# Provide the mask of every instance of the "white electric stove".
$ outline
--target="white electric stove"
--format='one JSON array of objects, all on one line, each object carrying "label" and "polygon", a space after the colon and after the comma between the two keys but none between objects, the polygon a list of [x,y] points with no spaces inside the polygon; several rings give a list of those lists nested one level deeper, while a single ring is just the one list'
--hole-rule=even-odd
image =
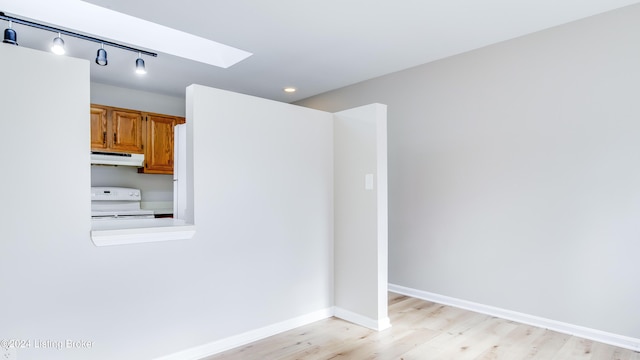
[{"label": "white electric stove", "polygon": [[92,220],[143,219],[150,219],[154,218],[154,214],[153,210],[147,210],[141,209],[141,193],[140,189],[120,187],[91,187],[91,206]]}]

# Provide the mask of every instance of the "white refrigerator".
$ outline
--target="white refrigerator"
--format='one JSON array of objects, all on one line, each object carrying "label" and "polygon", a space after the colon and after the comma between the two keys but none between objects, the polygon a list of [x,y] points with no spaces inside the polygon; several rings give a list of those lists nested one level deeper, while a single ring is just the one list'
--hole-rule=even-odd
[{"label": "white refrigerator", "polygon": [[187,173],[186,169],[187,165],[186,152],[186,124],[179,124],[174,127],[174,160],[173,183],[173,217],[177,219],[187,220]]}]

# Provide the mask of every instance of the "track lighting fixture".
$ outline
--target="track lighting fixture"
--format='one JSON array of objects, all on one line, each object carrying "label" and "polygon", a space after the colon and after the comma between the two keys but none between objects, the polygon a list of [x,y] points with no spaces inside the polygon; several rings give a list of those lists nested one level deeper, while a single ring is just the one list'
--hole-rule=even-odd
[{"label": "track lighting fixture", "polygon": [[101,48],[97,50],[97,55],[95,61],[99,66],[107,66],[107,53],[104,47],[105,45],[121,49],[138,53],[138,57],[136,60],[136,73],[141,74],[146,74],[145,63],[141,56],[143,54],[154,57],[158,57],[156,53],[143,50],[101,39],[46,25],[33,22],[6,15],[6,14],[0,11],[0,19],[9,21],[9,27],[4,32],[4,43],[17,45],[17,36],[16,31],[12,29],[12,23],[14,22],[19,24],[57,33],[58,35],[53,40],[51,51],[57,54],[65,54],[64,41],[61,37],[62,34],[73,37],[102,44]]},{"label": "track lighting fixture", "polygon": [[9,26],[4,32],[4,38],[3,43],[11,44],[14,45],[18,45],[17,40],[17,33],[12,28],[12,23],[13,22],[9,21]]},{"label": "track lighting fixture", "polygon": [[136,60],[136,68],[135,72],[140,75],[145,74],[146,74],[145,62],[144,61],[141,57],[141,53],[139,53],[139,55],[137,59]]},{"label": "track lighting fixture", "polygon": [[105,49],[104,48],[104,44],[101,44],[101,48],[97,50],[97,55],[95,60],[96,64],[97,64],[101,66],[106,66],[108,62],[107,59],[107,53]]},{"label": "track lighting fixture", "polygon": [[53,39],[53,43],[51,49],[51,50],[54,54],[61,55],[65,54],[65,50],[63,38],[62,40],[61,36],[59,32],[57,37]]}]

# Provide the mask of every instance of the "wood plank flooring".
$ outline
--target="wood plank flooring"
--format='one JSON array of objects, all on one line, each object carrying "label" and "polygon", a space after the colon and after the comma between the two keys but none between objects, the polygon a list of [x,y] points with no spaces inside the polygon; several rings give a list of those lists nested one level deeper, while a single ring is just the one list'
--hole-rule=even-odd
[{"label": "wood plank flooring", "polygon": [[389,293],[389,314],[393,327],[380,333],[334,318],[326,319],[212,356],[201,360],[262,360],[327,359],[380,360],[445,360],[449,359],[462,360],[470,359],[489,360],[539,359],[544,360],[586,359],[597,360],[640,360],[640,353],[548,330],[401,295]]}]

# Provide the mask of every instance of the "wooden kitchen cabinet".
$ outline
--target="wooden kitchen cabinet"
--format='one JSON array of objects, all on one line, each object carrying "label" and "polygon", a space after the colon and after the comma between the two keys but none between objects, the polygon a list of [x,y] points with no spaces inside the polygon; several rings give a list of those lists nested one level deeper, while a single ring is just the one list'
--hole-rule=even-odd
[{"label": "wooden kitchen cabinet", "polygon": [[91,124],[91,150],[103,151],[107,149],[107,108],[99,106],[91,106],[90,112]]},{"label": "wooden kitchen cabinet", "polygon": [[92,104],[91,109],[91,151],[130,153],[143,153],[145,157],[144,167],[138,169],[138,173],[159,174],[173,174],[174,136],[174,125],[185,123],[185,118],[176,116],[159,114]]},{"label": "wooden kitchen cabinet", "polygon": [[145,114],[146,130],[145,164],[141,172],[155,174],[173,174],[174,140],[174,126],[180,122],[179,117],[155,114]]},{"label": "wooden kitchen cabinet", "polygon": [[143,138],[143,118],[140,112],[117,110],[113,110],[111,113],[111,135],[109,140],[112,140],[111,149],[118,152],[137,153],[144,153]]},{"label": "wooden kitchen cabinet", "polygon": [[141,113],[130,110],[114,108],[106,106],[92,104],[90,109],[91,127],[91,151],[97,151],[131,153],[144,153],[144,143],[143,145],[144,133],[143,118]]}]

